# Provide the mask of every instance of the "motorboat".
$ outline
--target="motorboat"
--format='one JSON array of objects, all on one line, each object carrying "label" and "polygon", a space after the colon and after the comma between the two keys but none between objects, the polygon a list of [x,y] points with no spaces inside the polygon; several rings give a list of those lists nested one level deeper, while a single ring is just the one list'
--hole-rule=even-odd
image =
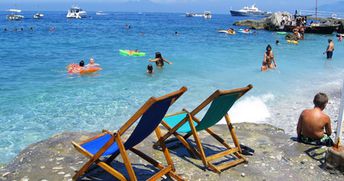
[{"label": "motorboat", "polygon": [[37,13],[33,15],[33,18],[36,19],[40,19],[44,17],[44,14],[40,13]]},{"label": "motorboat", "polygon": [[251,7],[247,6],[246,5],[243,9],[237,10],[230,10],[231,15],[234,16],[267,16],[271,14],[271,13],[259,10],[254,3]]},{"label": "motorboat", "polygon": [[206,19],[208,19],[212,18],[212,15],[210,11],[206,11],[202,14],[203,13],[186,13],[185,16],[188,17],[202,17]]},{"label": "motorboat", "polygon": [[211,19],[212,17],[212,15],[210,11],[205,11],[203,15],[204,18],[207,19]]},{"label": "motorboat", "polygon": [[80,8],[81,7],[74,6],[72,7],[68,10],[68,12],[66,16],[68,18],[72,18],[77,19],[86,18],[87,16],[87,12]]},{"label": "motorboat", "polygon": [[188,17],[194,17],[195,13],[186,13],[185,16]]},{"label": "motorboat", "polygon": [[10,20],[17,20],[15,21],[22,20],[24,17],[25,16],[18,14],[21,13],[21,10],[17,9],[9,9],[8,11],[12,13],[9,15],[7,15],[7,19]]}]

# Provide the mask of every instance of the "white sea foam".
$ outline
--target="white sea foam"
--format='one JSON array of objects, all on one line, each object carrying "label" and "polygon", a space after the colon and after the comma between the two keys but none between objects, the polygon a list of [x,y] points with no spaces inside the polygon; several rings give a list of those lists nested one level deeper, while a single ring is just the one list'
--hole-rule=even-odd
[{"label": "white sea foam", "polygon": [[[274,100],[274,95],[272,94],[265,94],[261,96],[251,96],[244,98],[236,103],[235,104],[231,109],[229,112],[232,124],[233,123],[247,122],[254,123],[265,123],[267,118],[271,117],[271,115],[267,105],[267,103]],[[225,119],[223,119],[218,123],[221,124],[225,124]]]}]

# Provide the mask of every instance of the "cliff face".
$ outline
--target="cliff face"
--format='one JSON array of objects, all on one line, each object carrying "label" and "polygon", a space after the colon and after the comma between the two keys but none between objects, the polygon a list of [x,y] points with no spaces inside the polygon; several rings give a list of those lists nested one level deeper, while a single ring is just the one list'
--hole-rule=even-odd
[{"label": "cliff face", "polygon": [[[221,174],[216,174],[208,170],[204,171],[204,169],[201,161],[190,157],[187,151],[182,147],[173,146],[170,151],[178,174],[188,180],[344,180],[344,174],[331,170],[326,170],[323,164],[324,153],[327,149],[308,145],[301,144],[294,141],[280,129],[268,125],[241,123],[235,125],[236,130],[240,143],[254,150],[253,155],[249,155],[253,152],[243,146],[244,152],[249,162],[226,170]],[[72,148],[71,141],[78,141],[83,140],[96,133],[78,132],[71,133],[61,133],[41,142],[31,145],[20,153],[12,162],[0,169],[0,180],[70,180],[76,170],[80,168],[87,159]],[[155,170],[150,167],[146,162],[132,154],[129,154],[136,173],[141,180],[149,178]],[[152,149],[152,144],[155,140],[154,134],[136,147],[149,155],[164,163],[161,151]],[[218,150],[223,149],[205,132],[201,132],[201,137],[205,148],[206,154],[211,154]],[[112,180],[113,178],[101,169],[97,168],[82,179],[89,180]],[[227,127],[222,125],[216,125],[213,130],[231,143]],[[123,164],[120,160],[113,162],[113,166],[120,171],[125,173]]]}]

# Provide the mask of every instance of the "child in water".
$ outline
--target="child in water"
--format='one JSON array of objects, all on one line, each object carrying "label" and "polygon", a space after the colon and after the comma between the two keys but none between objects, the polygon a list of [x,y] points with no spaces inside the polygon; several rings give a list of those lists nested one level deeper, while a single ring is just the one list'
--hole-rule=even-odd
[{"label": "child in water", "polygon": [[149,74],[153,74],[154,73],[153,68],[153,67],[150,63],[147,67],[147,73]]}]

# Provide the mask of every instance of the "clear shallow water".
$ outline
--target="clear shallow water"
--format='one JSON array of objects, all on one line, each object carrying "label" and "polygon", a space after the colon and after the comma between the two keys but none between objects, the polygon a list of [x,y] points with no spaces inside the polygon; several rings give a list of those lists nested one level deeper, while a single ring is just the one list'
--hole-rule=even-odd
[{"label": "clear shallow water", "polygon": [[[258,31],[253,35],[238,34],[233,37],[217,33],[217,29],[224,29],[232,25],[236,19],[228,15],[214,15],[212,20],[205,20],[201,18],[186,18],[182,14],[136,13],[112,13],[108,16],[97,16],[90,12],[91,18],[80,20],[65,20],[65,12],[45,12],[46,18],[37,21],[30,18],[33,13],[24,14],[29,19],[19,22],[9,22],[5,20],[4,11],[0,15],[0,124],[0,158],[6,162],[12,159],[17,153],[28,145],[60,132],[81,130],[98,131],[105,128],[111,130],[116,129],[121,125],[151,96],[159,96],[185,85],[190,89],[170,110],[175,111],[185,107],[191,109],[195,107],[216,89],[229,89],[253,84],[255,88],[238,103],[230,113],[234,122],[267,122],[285,129],[290,134],[294,134],[297,118],[302,108],[311,106],[312,98],[316,92],[339,89],[344,73],[344,44],[336,42],[336,49],[333,61],[326,61],[322,53],[326,47],[328,38],[336,39],[334,35],[308,35],[298,46],[285,44],[282,37],[266,31]],[[88,60],[92,56],[105,69],[94,76],[73,76],[67,75],[65,67],[70,63],[83,59]],[[154,58],[154,51],[161,51],[164,57],[173,62],[162,70],[155,69],[155,74],[151,76],[146,75],[145,71],[149,58]],[[265,48],[267,44],[271,44],[278,64],[278,70],[264,73],[259,72]],[[137,49],[146,52],[148,56],[139,58],[123,57],[118,54],[118,49]],[[124,28],[125,24],[130,24],[133,28],[128,31]],[[276,38],[282,42],[278,47],[274,45]],[[25,31],[13,32],[13,28],[21,28]],[[49,27],[56,27],[56,32],[49,32]],[[180,36],[174,36],[175,31],[179,32]],[[9,32],[1,32],[6,27]],[[28,30],[33,27],[33,31]]]}]

